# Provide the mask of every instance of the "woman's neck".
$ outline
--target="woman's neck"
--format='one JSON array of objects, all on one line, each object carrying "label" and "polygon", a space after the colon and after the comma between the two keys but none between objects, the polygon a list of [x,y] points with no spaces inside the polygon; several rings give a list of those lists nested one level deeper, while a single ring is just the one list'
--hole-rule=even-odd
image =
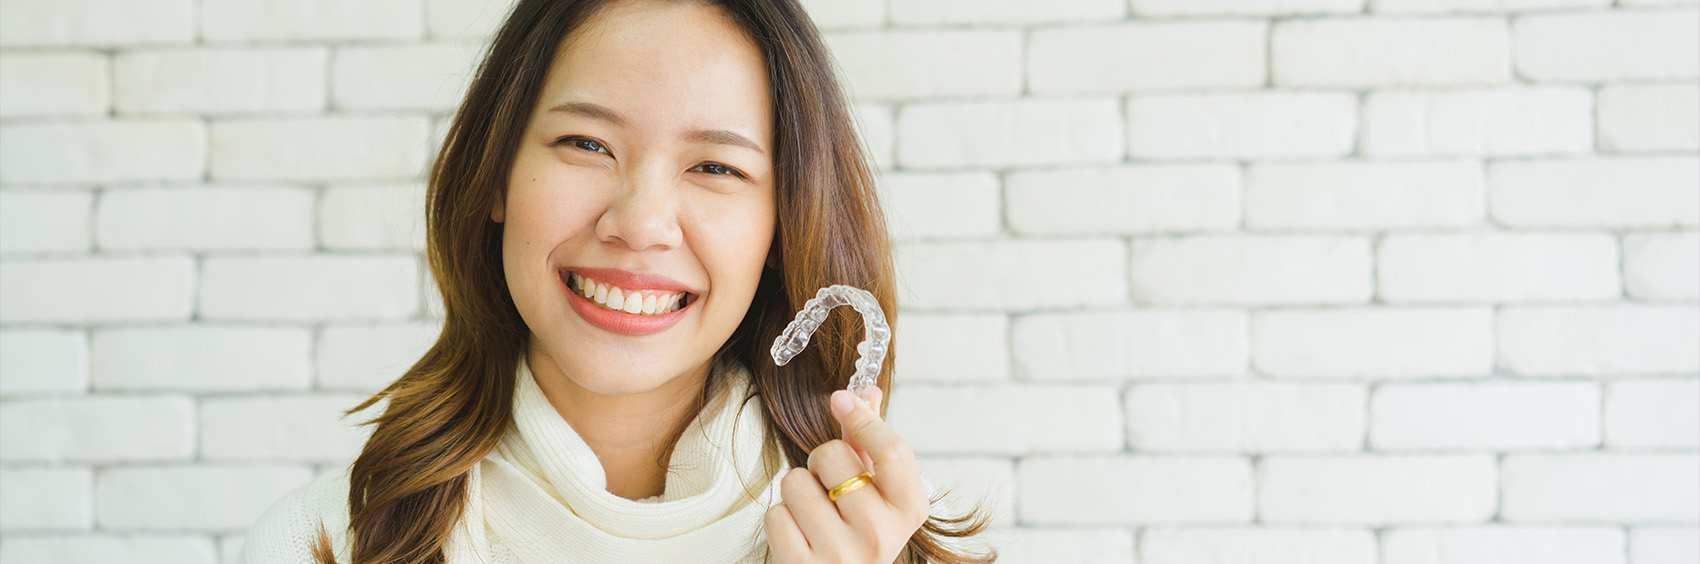
[{"label": "woman's neck", "polygon": [[651,390],[635,394],[613,395],[600,394],[584,388],[565,375],[547,355],[534,349],[528,353],[528,365],[539,388],[555,409],[587,444],[602,463],[609,492],[627,499],[641,499],[663,494],[672,448],[690,418],[694,418],[700,409],[698,402],[706,385],[710,364],[706,363],[700,368]]}]

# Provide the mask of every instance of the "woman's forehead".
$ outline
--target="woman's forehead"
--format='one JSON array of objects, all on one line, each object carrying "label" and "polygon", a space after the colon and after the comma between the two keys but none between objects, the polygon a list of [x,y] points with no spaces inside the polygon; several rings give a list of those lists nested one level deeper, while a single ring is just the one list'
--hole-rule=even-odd
[{"label": "woman's forehead", "polygon": [[751,134],[770,135],[772,106],[765,63],[761,51],[740,27],[718,7],[694,3],[639,0],[617,3],[599,11],[566,40],[554,61],[542,93],[541,110],[575,103],[592,104],[609,109],[635,127],[747,130]]}]

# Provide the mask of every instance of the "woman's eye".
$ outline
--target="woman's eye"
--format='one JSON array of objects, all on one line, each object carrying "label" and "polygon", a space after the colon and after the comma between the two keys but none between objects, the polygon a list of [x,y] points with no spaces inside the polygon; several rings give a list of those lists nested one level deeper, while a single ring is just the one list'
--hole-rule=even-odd
[{"label": "woman's eye", "polygon": [[734,169],[725,165],[717,163],[705,163],[692,169],[710,174],[717,175],[730,175],[742,178],[744,176]]},{"label": "woman's eye", "polygon": [[608,153],[606,147],[596,140],[583,137],[564,137],[555,142],[556,145],[570,145],[588,151],[602,153]]}]

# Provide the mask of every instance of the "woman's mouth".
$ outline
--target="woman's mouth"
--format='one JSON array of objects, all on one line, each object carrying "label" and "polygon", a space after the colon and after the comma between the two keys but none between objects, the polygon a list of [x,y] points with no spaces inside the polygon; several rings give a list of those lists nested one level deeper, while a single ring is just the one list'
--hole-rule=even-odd
[{"label": "woman's mouth", "polygon": [[[570,307],[583,320],[606,331],[627,336],[642,336],[660,333],[679,323],[695,306],[699,296],[683,290],[683,285],[661,276],[638,274],[612,269],[582,268],[584,272],[564,270],[559,271],[559,278]],[[620,281],[624,287],[597,278]]]},{"label": "woman's mouth", "polygon": [[660,315],[677,311],[687,306],[694,296],[687,292],[677,292],[662,290],[636,289],[623,288],[589,278],[575,272],[568,271],[565,274],[567,287],[572,291],[604,309],[628,314],[649,316]]}]

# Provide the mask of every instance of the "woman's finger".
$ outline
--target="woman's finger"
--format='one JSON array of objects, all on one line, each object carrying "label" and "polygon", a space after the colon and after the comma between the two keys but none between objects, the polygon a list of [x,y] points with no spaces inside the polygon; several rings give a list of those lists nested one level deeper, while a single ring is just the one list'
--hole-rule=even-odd
[{"label": "woman's finger", "polygon": [[842,518],[835,504],[828,499],[827,490],[821,486],[819,478],[806,468],[792,468],[782,479],[781,487],[782,499],[811,547],[834,546],[851,533],[849,526]]},{"label": "woman's finger", "polygon": [[846,438],[866,451],[872,461],[874,478],[885,498],[895,507],[911,511],[925,512],[928,504],[916,460],[910,446],[875,413],[869,405],[846,390],[834,391],[830,401],[834,415],[838,418]]},{"label": "woman's finger", "polygon": [[[863,536],[877,534],[878,523],[892,514],[892,508],[875,484],[867,483],[852,491],[845,493],[834,502],[842,519]],[[830,494],[830,490],[861,474],[864,470],[860,457],[846,441],[835,439],[819,446],[811,452],[807,463],[810,471],[820,478],[820,483]]]},{"label": "woman's finger", "polygon": [[764,518],[764,526],[772,554],[781,562],[799,562],[806,561],[810,555],[811,550],[807,540],[789,509],[783,502],[770,508]]},{"label": "woman's finger", "polygon": [[[862,398],[868,402],[872,411],[883,419],[883,414],[881,410],[883,399],[883,391],[876,386],[868,386],[859,392]],[[872,460],[864,448],[852,441],[846,439],[862,461],[863,467],[870,475],[874,473]]]}]

